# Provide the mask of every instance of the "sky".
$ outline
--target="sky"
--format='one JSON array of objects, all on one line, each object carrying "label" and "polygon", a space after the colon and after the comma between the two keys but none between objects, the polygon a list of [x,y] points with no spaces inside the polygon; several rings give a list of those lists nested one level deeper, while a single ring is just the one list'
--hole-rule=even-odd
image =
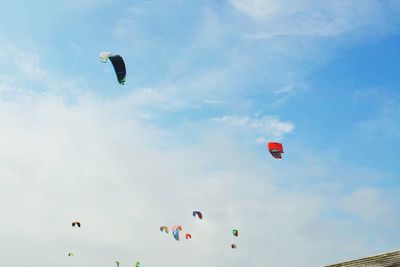
[{"label": "sky", "polygon": [[[398,249],[400,233],[400,159],[400,0],[345,0],[329,1],[307,0],[100,0],[30,1],[16,0],[3,3],[4,14],[0,17],[0,205],[2,224],[0,231],[1,266],[41,267],[104,266],[133,266],[138,259],[145,266],[242,266],[315,267]],[[125,86],[118,84],[111,65],[100,63],[98,56],[101,51],[112,51],[123,56],[128,69]],[[172,237],[159,231],[160,225],[183,225],[183,233],[192,233],[192,240],[175,241]],[[285,152],[282,160],[273,159],[265,147],[268,141],[282,141]],[[192,210],[203,211],[204,220],[192,218]],[[80,229],[72,228],[70,223],[77,220],[83,225]],[[231,235],[232,228],[239,228],[239,238]],[[236,251],[229,248],[232,241],[238,245]]]}]

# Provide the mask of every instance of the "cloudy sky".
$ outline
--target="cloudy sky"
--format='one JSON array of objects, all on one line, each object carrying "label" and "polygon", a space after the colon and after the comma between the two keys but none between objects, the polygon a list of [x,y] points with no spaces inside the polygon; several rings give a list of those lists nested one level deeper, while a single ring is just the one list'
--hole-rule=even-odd
[{"label": "cloudy sky", "polygon": [[[17,0],[3,3],[0,24],[0,204],[2,226],[0,230],[0,266],[38,267],[113,266],[117,259],[122,267],[131,266],[139,259],[143,266],[205,267],[239,266],[314,267],[400,248],[400,159],[400,0],[344,0],[330,1],[308,0],[42,0],[35,1]],[[123,86],[117,83],[111,64],[101,64],[97,55],[102,51],[113,51],[122,54],[128,67],[127,83]],[[192,233],[193,240],[176,242],[171,236],[160,233],[159,225],[182,224],[184,232]],[[284,142],[284,160],[274,160],[266,150],[265,143],[271,140]],[[201,210],[205,216],[202,222],[191,217],[192,210]],[[81,220],[81,230],[70,226],[72,220]],[[239,238],[233,237],[230,230],[236,226],[239,230]],[[236,251],[229,248],[232,241],[238,245]]]}]

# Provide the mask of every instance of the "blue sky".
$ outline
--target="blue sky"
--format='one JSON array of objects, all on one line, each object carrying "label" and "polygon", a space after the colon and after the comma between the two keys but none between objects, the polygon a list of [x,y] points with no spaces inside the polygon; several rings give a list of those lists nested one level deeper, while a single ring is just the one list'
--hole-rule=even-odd
[{"label": "blue sky", "polygon": [[[86,265],[109,266],[116,260],[132,265],[133,258],[141,259],[145,266],[188,266],[265,266],[266,262],[278,266],[318,266],[398,248],[400,210],[398,206],[400,130],[400,34],[400,2],[395,0],[335,1],[230,0],[216,1],[151,0],[133,1],[92,0],[44,1],[8,1],[5,5],[6,14],[0,17],[0,119],[1,194],[5,201],[1,206],[8,226],[0,232],[5,237],[0,246],[9,257],[0,258],[0,265],[7,266],[17,258],[17,266],[82,266]],[[186,224],[195,237],[192,243],[176,244],[159,236],[157,226],[175,223]],[[98,54],[102,51],[112,51],[123,56],[127,65],[127,82],[123,87],[117,83],[111,65],[99,63]],[[273,160],[264,148],[269,139],[284,142],[285,152],[283,161]],[[226,249],[232,241],[227,233],[237,225],[243,232],[235,252]],[[89,225],[75,236],[71,235],[68,223],[77,218]],[[203,209],[206,225],[191,221],[192,209]],[[76,255],[73,260],[64,257],[71,249]],[[158,257],[153,257],[154,251],[161,251]],[[32,226],[25,225],[35,219]]]}]

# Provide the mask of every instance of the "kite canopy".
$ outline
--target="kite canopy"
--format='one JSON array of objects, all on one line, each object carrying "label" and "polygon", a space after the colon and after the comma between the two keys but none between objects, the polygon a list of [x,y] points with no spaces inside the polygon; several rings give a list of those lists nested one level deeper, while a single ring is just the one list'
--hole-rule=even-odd
[{"label": "kite canopy", "polygon": [[236,244],[232,243],[231,246],[232,249],[236,249],[237,248]]},{"label": "kite canopy", "polygon": [[123,85],[125,83],[126,77],[126,68],[125,63],[123,59],[120,55],[116,54],[114,54],[111,52],[100,52],[99,57],[101,62],[106,63],[108,59],[109,60],[110,60],[112,64],[119,83]]},{"label": "kite canopy", "polygon": [[238,230],[237,229],[233,229],[232,232],[233,235],[237,237],[238,237]]},{"label": "kite canopy", "polygon": [[169,232],[169,230],[167,226],[160,226],[160,231],[163,232],[163,231],[168,234]]},{"label": "kite canopy", "polygon": [[283,149],[283,145],[281,143],[275,142],[269,142],[268,145],[268,149],[271,154],[274,158],[281,159],[282,157],[282,155],[280,154],[284,153]]},{"label": "kite canopy", "polygon": [[191,239],[192,238],[191,234],[187,233],[185,235],[186,240],[187,239]]},{"label": "kite canopy", "polygon": [[179,231],[182,231],[182,227],[180,226],[174,225],[176,226],[173,226],[171,230],[172,230],[172,233],[174,237],[178,242],[179,240]]},{"label": "kite canopy", "polygon": [[68,252],[68,256],[74,256],[74,254],[70,252],[69,254]]},{"label": "kite canopy", "polygon": [[180,230],[176,229],[172,232],[175,239],[175,240],[179,241],[179,231]]},{"label": "kite canopy", "polygon": [[203,216],[201,212],[199,211],[193,211],[193,217],[196,217],[196,214],[198,218],[201,219],[203,218]]},{"label": "kite canopy", "polygon": [[72,222],[72,227],[79,226],[77,227],[81,227],[81,225],[79,221],[76,221]]}]

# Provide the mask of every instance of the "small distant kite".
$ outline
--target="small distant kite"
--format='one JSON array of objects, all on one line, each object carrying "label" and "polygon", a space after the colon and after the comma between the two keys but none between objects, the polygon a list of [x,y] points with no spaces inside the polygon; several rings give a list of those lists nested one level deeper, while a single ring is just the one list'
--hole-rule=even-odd
[{"label": "small distant kite", "polygon": [[280,143],[275,142],[272,142],[268,143],[268,149],[271,154],[274,158],[281,159],[282,157],[282,155],[280,154],[284,153],[283,149],[283,145]]},{"label": "small distant kite", "polygon": [[169,230],[167,226],[160,226],[160,231],[163,232],[163,231],[168,234],[169,232]]},{"label": "small distant kite", "polygon": [[237,247],[235,243],[232,243],[231,246],[232,249],[236,249]]},{"label": "small distant kite", "polygon": [[196,217],[196,214],[198,218],[201,219],[203,218],[203,216],[201,212],[199,211],[193,211],[193,217]]},{"label": "small distant kite", "polygon": [[79,221],[76,221],[72,222],[72,227],[78,226],[80,228],[81,227],[81,223]]},{"label": "small distant kite", "polygon": [[173,226],[171,230],[172,230],[172,233],[175,239],[175,240],[179,241],[179,231],[182,231],[182,226],[178,226],[177,225]]},{"label": "small distant kite", "polygon": [[192,239],[192,237],[190,233],[186,233],[185,236],[186,239]]},{"label": "small distant kite", "polygon": [[74,256],[74,254],[70,252],[69,254],[68,252],[68,256]]},{"label": "small distant kite", "polygon": [[118,82],[122,85],[125,83],[126,79],[126,68],[125,63],[123,59],[120,55],[116,54],[114,54],[111,52],[100,52],[99,57],[101,62],[105,63],[109,60],[110,60],[113,66]]},{"label": "small distant kite", "polygon": [[232,232],[232,234],[236,237],[238,237],[238,230],[237,229],[233,229]]}]

